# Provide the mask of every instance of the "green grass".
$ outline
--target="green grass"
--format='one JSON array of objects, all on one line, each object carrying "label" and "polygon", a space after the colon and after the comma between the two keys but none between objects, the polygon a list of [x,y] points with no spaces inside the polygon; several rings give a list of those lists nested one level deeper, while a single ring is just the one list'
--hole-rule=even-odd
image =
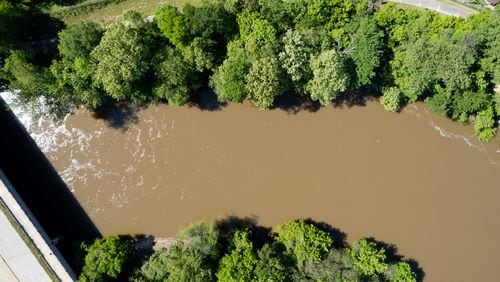
[{"label": "green grass", "polygon": [[30,250],[39,263],[45,271],[52,281],[59,281],[56,275],[46,261],[42,256],[42,255],[38,249],[14,217],[4,202],[0,198],[0,212],[3,212],[7,219],[11,224],[21,238]]},{"label": "green grass", "polygon": [[178,7],[182,7],[184,4],[189,3],[193,5],[197,5],[201,3],[201,0],[130,0],[125,0],[118,3],[111,3],[103,7],[96,9],[91,9],[77,15],[64,17],[61,19],[67,24],[71,24],[83,21],[92,21],[105,24],[118,20],[123,13],[128,10],[135,10],[146,16],[153,15],[157,7],[162,4],[169,4]]}]

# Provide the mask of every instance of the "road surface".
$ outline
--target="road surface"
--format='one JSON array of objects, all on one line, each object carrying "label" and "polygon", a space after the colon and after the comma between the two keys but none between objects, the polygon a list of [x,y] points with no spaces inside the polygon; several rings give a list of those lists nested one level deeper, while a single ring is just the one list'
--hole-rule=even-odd
[{"label": "road surface", "polygon": [[442,14],[463,17],[467,17],[476,12],[475,10],[459,4],[460,3],[454,4],[450,4],[442,2],[435,0],[388,0],[389,2],[393,2],[405,4],[423,8],[436,11]]}]

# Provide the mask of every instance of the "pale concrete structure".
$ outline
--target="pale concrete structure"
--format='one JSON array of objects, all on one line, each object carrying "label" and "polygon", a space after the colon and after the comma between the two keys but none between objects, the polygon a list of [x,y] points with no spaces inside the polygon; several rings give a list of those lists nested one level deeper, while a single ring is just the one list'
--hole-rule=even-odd
[{"label": "pale concrete structure", "polygon": [[35,255],[40,257],[40,259],[45,261],[50,268],[49,272],[56,276],[59,281],[76,281],[76,276],[68,265],[55,246],[50,240],[22,200],[17,194],[0,169],[0,198],[7,208],[10,215],[14,218],[15,222],[24,232],[34,245],[38,251],[34,254],[28,247],[12,224],[8,220],[6,215],[0,212],[0,282],[7,281],[32,281],[36,282],[51,281],[50,276],[37,259]]}]

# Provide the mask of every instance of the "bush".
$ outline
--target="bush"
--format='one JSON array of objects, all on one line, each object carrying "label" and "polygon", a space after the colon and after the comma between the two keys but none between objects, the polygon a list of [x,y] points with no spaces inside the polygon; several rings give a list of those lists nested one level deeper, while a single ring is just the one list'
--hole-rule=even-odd
[{"label": "bush", "polygon": [[383,106],[385,110],[392,112],[396,112],[399,111],[403,100],[403,97],[400,90],[396,87],[391,87],[383,90],[383,94],[380,98],[380,102]]},{"label": "bush", "polygon": [[492,107],[488,107],[486,110],[480,111],[476,117],[476,120],[474,126],[475,133],[478,138],[483,141],[491,141],[495,137],[497,129],[496,124],[494,117],[494,112]]}]

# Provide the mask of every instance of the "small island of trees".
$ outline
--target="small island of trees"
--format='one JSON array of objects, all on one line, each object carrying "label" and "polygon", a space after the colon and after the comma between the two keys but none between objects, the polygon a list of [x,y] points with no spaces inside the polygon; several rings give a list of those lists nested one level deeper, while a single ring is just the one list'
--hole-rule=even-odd
[{"label": "small island of trees", "polygon": [[104,26],[91,22],[83,22],[68,26],[59,32],[57,52],[51,52],[37,44],[25,45],[31,39],[17,28],[26,5],[1,0],[0,14],[7,27],[0,43],[0,53],[3,58],[2,77],[8,81],[11,89],[20,89],[20,99],[28,103],[42,97],[53,113],[63,115],[80,105],[94,110],[119,101],[138,103],[161,101],[180,106],[192,102],[203,88],[212,87],[220,102],[242,102],[247,99],[257,108],[266,109],[272,106],[276,98],[287,91],[325,106],[339,98],[357,92],[381,95],[380,101],[388,111],[396,112],[406,103],[424,101],[433,112],[464,124],[473,123],[478,138],[487,141],[495,137],[500,109],[500,94],[493,91],[500,81],[500,9],[483,11],[466,19],[441,15],[425,10],[401,9],[389,3],[378,7],[368,0],[301,0],[295,1],[273,0],[203,0],[197,7],[186,3],[181,10],[169,5],[159,6],[153,18],[128,10],[121,21]]},{"label": "small island of trees", "polygon": [[360,239],[349,246],[344,242],[335,242],[331,232],[312,223],[297,219],[278,226],[272,230],[264,228],[241,228],[220,224],[196,223],[181,231],[178,239],[166,248],[160,248],[145,254],[139,250],[140,240],[125,237],[111,236],[95,240],[86,250],[83,269],[80,275],[80,281],[192,281],[380,281],[409,282],[418,280],[409,263],[398,258],[389,258],[386,254],[386,250],[371,239]]}]

